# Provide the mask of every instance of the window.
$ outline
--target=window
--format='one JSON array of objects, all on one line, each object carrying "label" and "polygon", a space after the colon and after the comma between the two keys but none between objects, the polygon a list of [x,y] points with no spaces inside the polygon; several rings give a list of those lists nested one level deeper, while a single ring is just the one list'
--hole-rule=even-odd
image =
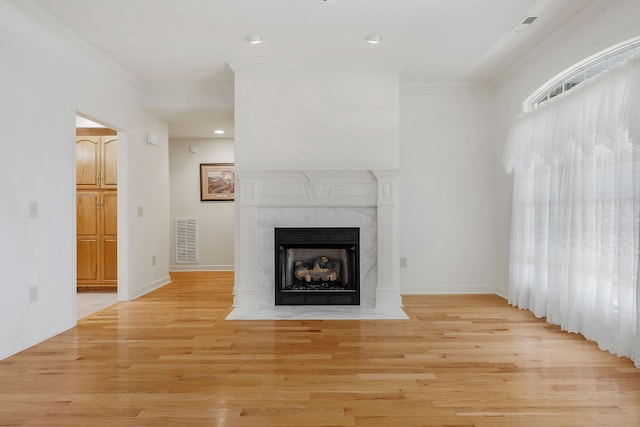
[{"label": "window", "polygon": [[544,84],[529,97],[524,103],[524,110],[529,111],[548,100],[570,90],[581,83],[635,56],[640,56],[640,37],[636,37],[606,49],[578,63],[559,74]]},{"label": "window", "polygon": [[[568,331],[581,333],[600,347],[620,356],[628,356],[640,368],[640,344],[638,259],[640,212],[637,205],[640,185],[640,160],[636,148],[640,135],[637,113],[640,109],[640,74],[640,58],[629,60],[632,56],[640,56],[640,36],[634,41],[619,45],[592,57],[560,74],[530,97],[524,108],[532,109],[512,121],[504,157],[507,170],[514,173],[510,251],[509,298],[512,304],[527,309]],[[536,105],[568,91],[595,75],[599,75],[577,90],[535,109]],[[610,67],[628,60],[624,66]]]}]

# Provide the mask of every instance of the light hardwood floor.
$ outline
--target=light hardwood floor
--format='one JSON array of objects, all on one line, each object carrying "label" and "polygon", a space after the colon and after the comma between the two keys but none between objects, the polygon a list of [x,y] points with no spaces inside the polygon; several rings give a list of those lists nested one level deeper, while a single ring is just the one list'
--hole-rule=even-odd
[{"label": "light hardwood floor", "polygon": [[80,321],[77,327],[0,362],[0,426],[13,426],[463,426],[640,426],[640,372],[628,359],[615,357],[578,335],[565,333],[524,311],[511,307],[498,296],[405,296],[404,303],[411,320],[367,321],[224,321],[231,308],[232,274],[201,275],[178,274],[172,284],[132,302],[119,303]]}]

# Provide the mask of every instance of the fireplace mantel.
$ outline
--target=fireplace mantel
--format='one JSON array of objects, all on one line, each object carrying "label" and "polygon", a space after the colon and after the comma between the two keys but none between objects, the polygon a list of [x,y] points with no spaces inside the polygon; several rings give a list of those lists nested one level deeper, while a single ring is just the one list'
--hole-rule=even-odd
[{"label": "fireplace mantel", "polygon": [[[311,171],[302,170],[290,171],[244,171],[239,168],[236,172],[236,268],[234,292],[234,309],[228,318],[255,318],[255,313],[267,313],[275,308],[275,302],[265,295],[273,295],[273,240],[267,241],[273,234],[274,227],[325,226],[360,226],[365,229],[364,241],[361,256],[361,271],[372,270],[368,277],[363,276],[363,287],[369,286],[369,299],[363,299],[362,307],[372,313],[374,319],[376,312],[403,313],[400,292],[398,244],[398,170],[333,170]],[[367,245],[371,249],[366,253]]]}]

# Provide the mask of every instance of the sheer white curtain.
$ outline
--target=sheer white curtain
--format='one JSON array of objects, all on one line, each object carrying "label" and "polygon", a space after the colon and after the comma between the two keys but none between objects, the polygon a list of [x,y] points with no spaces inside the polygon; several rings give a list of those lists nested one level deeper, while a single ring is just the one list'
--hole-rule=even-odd
[{"label": "sheer white curtain", "polygon": [[509,298],[511,304],[529,310],[568,331],[581,333],[604,349],[618,355],[630,357],[640,368],[640,294],[638,280],[638,263],[640,238],[640,61],[634,60],[602,74],[514,120],[504,155],[506,170],[514,174],[511,241]]}]

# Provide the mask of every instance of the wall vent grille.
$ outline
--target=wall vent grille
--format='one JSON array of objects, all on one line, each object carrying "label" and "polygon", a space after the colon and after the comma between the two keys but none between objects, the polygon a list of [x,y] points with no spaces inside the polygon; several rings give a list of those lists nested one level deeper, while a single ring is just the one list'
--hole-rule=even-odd
[{"label": "wall vent grille", "polygon": [[198,263],[198,249],[197,234],[198,223],[197,218],[176,218],[175,231],[176,253],[176,263]]}]

